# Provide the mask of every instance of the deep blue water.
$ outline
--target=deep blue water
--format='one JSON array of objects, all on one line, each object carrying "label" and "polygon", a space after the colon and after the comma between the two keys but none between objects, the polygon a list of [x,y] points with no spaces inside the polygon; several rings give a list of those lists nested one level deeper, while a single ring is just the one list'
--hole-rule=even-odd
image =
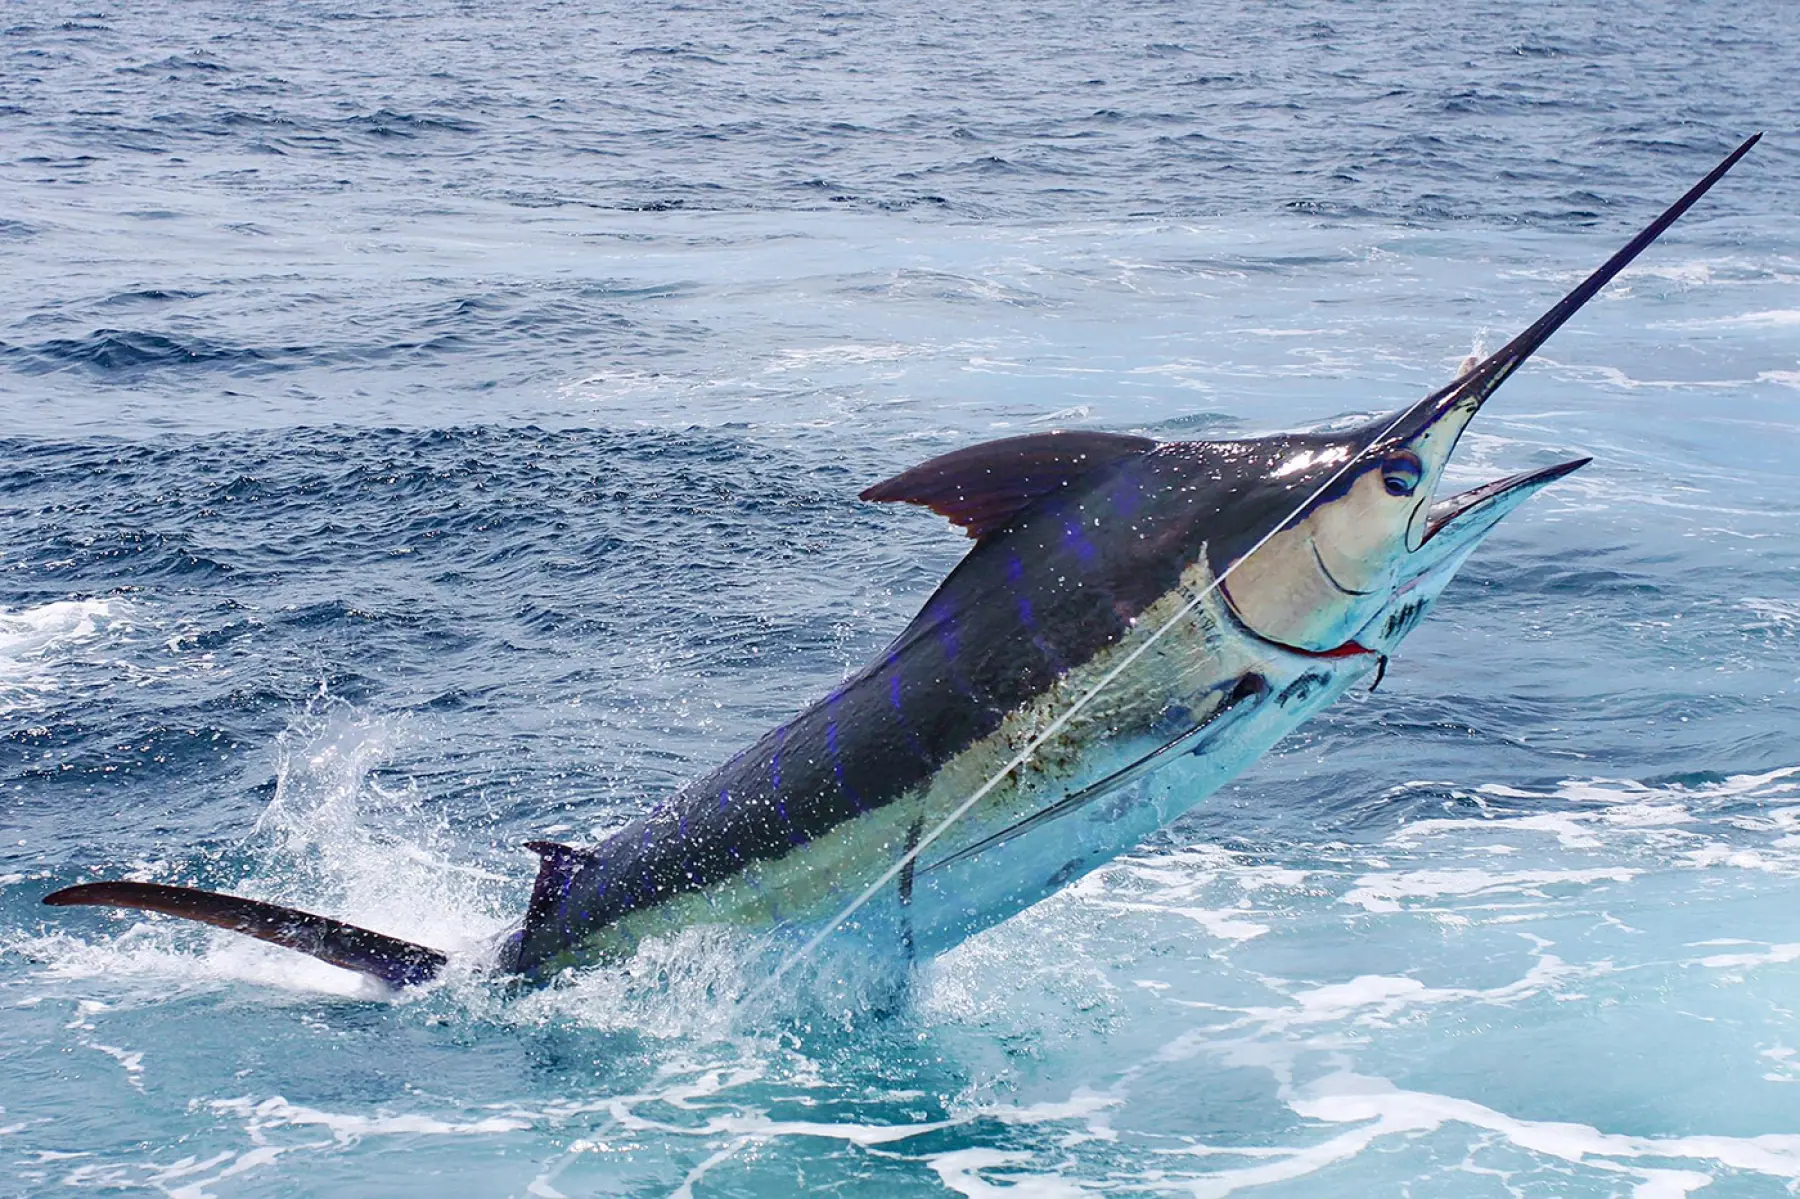
[{"label": "deep blue water", "polygon": [[[1765,1196],[1800,1183],[1800,225],[1800,24],[1788,4],[1168,5],[643,5],[616,12],[430,1],[375,11],[295,3],[5,7],[0,44],[0,1193],[144,1195],[748,1195]],[[1598,461],[1512,518],[1468,566],[1374,694],[1348,698],[1151,846],[923,969],[899,1003],[811,982],[743,1015],[743,956],[705,931],[553,992],[518,995],[473,977],[394,1002],[329,966],[204,930],[38,906],[50,889],[99,875],[193,881],[302,904],[448,949],[470,949],[522,911],[534,837],[597,838],[829,688],[894,634],[967,544],[926,514],[858,504],[860,488],[936,451],[1057,425],[1209,438],[1393,409],[1444,382],[1470,348],[1507,339],[1752,130],[1770,132],[1743,165],[1504,388],[1457,454],[1459,484],[1587,453]]]}]

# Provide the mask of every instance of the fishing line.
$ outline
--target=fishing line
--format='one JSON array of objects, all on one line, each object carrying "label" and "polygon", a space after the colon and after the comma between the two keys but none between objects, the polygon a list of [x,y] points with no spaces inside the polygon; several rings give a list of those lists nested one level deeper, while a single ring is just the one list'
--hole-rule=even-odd
[{"label": "fishing line", "polygon": [[747,994],[745,1002],[753,1001],[778,982],[788,971],[811,956],[820,945],[1014,771],[1029,761],[1046,742],[1058,734],[1091,702],[1140,657],[1219,588],[1235,568],[1283,530],[1347,474],[1374,447],[1419,410],[1466,386],[1467,372],[1449,386],[1420,399],[1399,414],[1248,550],[1222,570],[1206,588],[1192,597],[1146,639],[1109,670],[1061,714],[935,826],[921,836],[890,868],[860,893],[844,909],[797,950],[786,957],[769,977]]}]

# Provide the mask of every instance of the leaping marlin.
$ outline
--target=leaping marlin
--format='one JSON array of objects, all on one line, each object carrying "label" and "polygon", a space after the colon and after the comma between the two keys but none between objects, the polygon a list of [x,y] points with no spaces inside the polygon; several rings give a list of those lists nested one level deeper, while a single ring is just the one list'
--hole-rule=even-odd
[{"label": "leaping marlin", "polygon": [[[1542,343],[1720,179],[1759,139],[1753,136],[1587,279],[1502,349],[1402,412],[1349,429],[1218,442],[1165,442],[1102,432],[1056,432],[1011,438],[945,454],[865,490],[862,499],[924,505],[963,528],[976,544],[878,659],[793,719],[591,849],[534,841],[541,863],[524,921],[497,946],[498,971],[541,983],[572,967],[627,958],[644,939],[705,923],[750,928],[789,946],[830,933],[904,960],[940,953],[1033,904],[1135,845],[1234,777],[1290,731],[1387,661],[1478,543],[1523,500],[1589,461],[1584,458],[1432,500],[1458,437],[1486,400]],[[45,897],[50,905],[107,905],[176,915],[277,943],[402,988],[429,980],[447,964],[441,952],[319,915],[197,889],[126,881],[75,885]]]}]

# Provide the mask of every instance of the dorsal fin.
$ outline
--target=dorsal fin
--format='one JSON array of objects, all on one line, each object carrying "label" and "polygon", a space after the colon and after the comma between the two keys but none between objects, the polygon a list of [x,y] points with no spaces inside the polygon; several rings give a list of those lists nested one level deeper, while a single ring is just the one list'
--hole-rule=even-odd
[{"label": "dorsal fin", "polygon": [[929,508],[966,530],[970,538],[979,538],[1005,525],[1033,502],[1084,475],[1155,447],[1158,443],[1148,438],[1094,431],[1056,431],[1008,438],[954,451],[929,460],[861,492],[861,499],[878,502],[908,502]]}]

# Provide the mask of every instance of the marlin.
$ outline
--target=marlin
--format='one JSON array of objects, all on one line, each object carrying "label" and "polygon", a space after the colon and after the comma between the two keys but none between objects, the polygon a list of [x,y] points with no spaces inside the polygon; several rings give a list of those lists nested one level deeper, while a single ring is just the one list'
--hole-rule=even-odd
[{"label": "marlin", "polygon": [[[796,717],[590,849],[533,841],[540,865],[524,920],[492,950],[496,972],[543,984],[574,968],[627,959],[644,941],[701,925],[728,925],[809,950],[829,936],[901,963],[937,955],[1048,896],[1141,842],[1243,771],[1290,731],[1386,663],[1477,545],[1524,500],[1588,462],[1582,458],[1433,500],[1458,438],[1489,397],[1539,346],[1731,169],[1761,135],[1738,149],[1523,333],[1434,393],[1394,414],[1347,429],[1224,441],[1170,442],[1097,431],[1046,432],[948,452],[865,490],[863,500],[923,505],[962,528],[975,544],[882,655]],[[428,981],[448,964],[443,952],[322,916],[241,897],[155,883],[114,881],[71,886],[44,898],[51,906],[104,905],[163,913],[249,934],[403,988]]]}]

